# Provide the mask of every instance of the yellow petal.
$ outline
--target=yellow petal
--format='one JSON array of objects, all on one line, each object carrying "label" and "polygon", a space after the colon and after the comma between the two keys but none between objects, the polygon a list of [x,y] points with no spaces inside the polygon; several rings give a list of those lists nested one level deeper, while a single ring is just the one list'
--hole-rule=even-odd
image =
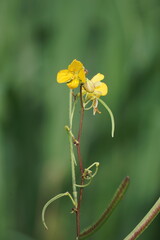
[{"label": "yellow petal", "polygon": [[79,80],[77,79],[72,80],[71,82],[67,83],[67,86],[71,89],[77,88],[79,84]]},{"label": "yellow petal", "polygon": [[83,68],[84,68],[82,63],[79,61],[75,59],[76,60],[73,60],[71,64],[68,66],[68,70],[72,72],[78,72]]},{"label": "yellow petal", "polygon": [[[108,91],[108,88],[106,84],[105,83],[101,83],[98,87],[95,88],[95,94],[100,96],[104,96],[107,95]],[[100,93],[102,94],[99,94]]]},{"label": "yellow petal", "polygon": [[69,70],[65,69],[67,70],[62,70],[58,72],[57,77],[57,82],[60,83],[64,83],[70,81],[73,77],[73,75]]},{"label": "yellow petal", "polygon": [[84,83],[86,82],[85,71],[83,67],[79,72],[78,76],[83,84]]},{"label": "yellow petal", "polygon": [[98,82],[104,79],[104,75],[99,73],[95,75],[95,76],[90,80],[95,83],[96,82]]}]

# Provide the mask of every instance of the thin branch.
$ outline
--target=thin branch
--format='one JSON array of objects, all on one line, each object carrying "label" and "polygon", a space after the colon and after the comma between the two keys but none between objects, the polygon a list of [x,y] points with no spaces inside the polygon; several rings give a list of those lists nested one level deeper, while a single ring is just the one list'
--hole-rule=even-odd
[{"label": "thin branch", "polygon": [[83,123],[84,113],[84,109],[82,95],[82,84],[80,87],[80,98],[81,108],[80,119],[79,128],[77,142],[78,140],[79,144],[77,144],[77,152],[79,161],[79,165],[81,174],[82,175],[84,170],[83,167],[83,163],[81,155],[80,145],[82,130]]},{"label": "thin branch", "polygon": [[[72,185],[73,193],[74,201],[76,202],[76,206],[78,201],[77,198],[76,182],[75,167],[75,158],[74,154],[73,145],[72,137],[69,133],[69,146],[70,150],[71,164],[72,180]],[[72,132],[72,126],[73,116],[72,101],[72,90],[70,90],[69,99],[69,128]]]},{"label": "thin branch", "polygon": [[[80,85],[80,100],[81,108],[80,119],[78,135],[77,141],[78,139],[78,144],[76,145],[77,149],[77,153],[79,162],[79,166],[81,175],[81,181],[80,185],[84,185],[84,181],[83,174],[84,170],[83,167],[83,163],[81,155],[81,151],[80,147],[81,143],[81,138],[83,122],[84,115],[84,111],[82,91],[82,85]],[[80,210],[81,204],[83,193],[83,188],[80,188],[79,195],[78,205],[76,211],[76,220],[77,234],[77,238],[79,237],[80,233]]]},{"label": "thin branch", "polygon": [[111,120],[112,127],[111,136],[114,137],[115,127],[115,122],[113,114],[111,110],[107,104],[101,99],[99,98],[98,100],[105,108],[108,112],[110,116]]},{"label": "thin branch", "polygon": [[66,193],[62,193],[57,195],[49,200],[44,206],[42,210],[42,222],[45,228],[48,230],[48,228],[45,221],[45,214],[46,210],[50,204],[57,200],[58,199],[65,196],[68,196],[72,202],[75,208],[76,206],[76,204],[73,198],[69,192],[64,192]]}]

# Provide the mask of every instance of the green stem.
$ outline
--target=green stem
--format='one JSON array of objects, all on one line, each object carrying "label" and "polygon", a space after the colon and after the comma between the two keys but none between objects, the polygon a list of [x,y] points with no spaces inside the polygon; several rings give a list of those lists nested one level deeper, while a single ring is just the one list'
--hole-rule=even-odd
[{"label": "green stem", "polygon": [[48,230],[48,228],[45,221],[45,214],[46,210],[51,203],[62,197],[67,196],[69,197],[72,202],[74,206],[75,207],[76,207],[75,202],[70,193],[68,192],[64,192],[66,193],[62,193],[57,195],[49,200],[44,206],[42,212],[42,221],[46,229]]},{"label": "green stem", "polygon": [[115,125],[114,117],[112,111],[111,110],[105,102],[99,98],[98,101],[105,107],[109,114],[111,119],[112,129],[111,136],[114,137]]},{"label": "green stem", "polygon": [[109,205],[102,215],[100,217],[96,223],[91,226],[87,229],[80,233],[79,238],[76,239],[80,239],[78,240],[84,239],[93,234],[104,224],[111,214],[120,201],[124,195],[126,191],[130,181],[129,177],[127,176],[122,182],[116,192],[111,201]]},{"label": "green stem", "polygon": [[[75,160],[74,156],[73,143],[72,137],[69,133],[69,139],[70,151],[71,163],[72,179],[72,183],[73,195],[76,206],[77,206],[77,196],[76,183],[75,168]],[[72,132],[72,128],[73,114],[74,113],[73,110],[75,109],[72,109],[72,90],[70,90],[69,101],[69,127]]]},{"label": "green stem", "polygon": [[159,198],[152,208],[150,210],[142,220],[133,230],[124,240],[134,240],[138,238],[145,230],[151,223],[154,219],[160,212],[160,198]]},{"label": "green stem", "polygon": [[88,183],[81,185],[76,184],[77,187],[82,188],[89,186],[92,180],[92,179],[93,178],[89,179]]},{"label": "green stem", "polygon": [[79,143],[73,134],[69,127],[66,125],[65,128],[69,135],[70,134],[71,135],[73,143],[76,145],[79,144]]}]

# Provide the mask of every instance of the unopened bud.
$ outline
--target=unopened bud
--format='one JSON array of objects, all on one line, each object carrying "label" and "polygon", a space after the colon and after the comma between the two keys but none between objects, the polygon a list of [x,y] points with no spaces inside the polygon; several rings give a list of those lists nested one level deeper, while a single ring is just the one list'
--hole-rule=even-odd
[{"label": "unopened bud", "polygon": [[94,84],[92,81],[87,79],[87,80],[83,86],[86,91],[90,93],[94,92],[95,89]]}]

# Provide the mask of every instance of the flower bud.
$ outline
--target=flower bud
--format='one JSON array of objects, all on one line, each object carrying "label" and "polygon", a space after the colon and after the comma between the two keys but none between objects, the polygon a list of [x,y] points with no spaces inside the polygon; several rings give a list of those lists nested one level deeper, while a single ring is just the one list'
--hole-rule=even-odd
[{"label": "flower bud", "polygon": [[94,92],[95,88],[94,83],[90,80],[87,79],[84,85],[83,86],[86,91],[90,93]]}]

